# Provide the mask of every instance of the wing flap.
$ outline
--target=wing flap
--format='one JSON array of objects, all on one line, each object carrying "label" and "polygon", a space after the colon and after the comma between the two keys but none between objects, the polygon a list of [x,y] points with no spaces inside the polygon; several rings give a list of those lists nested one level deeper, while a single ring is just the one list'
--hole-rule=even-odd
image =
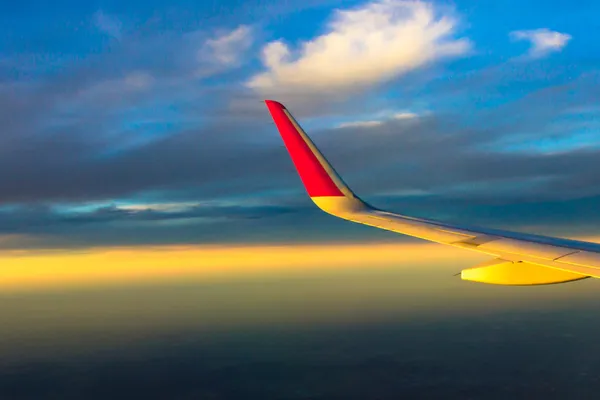
[{"label": "wing flap", "polygon": [[480,245],[479,248],[486,251],[497,252],[501,254],[527,255],[533,257],[549,260],[553,260],[565,256],[574,252],[574,250],[566,248],[537,243],[525,242],[519,240],[508,238],[499,238],[499,239]]},{"label": "wing flap", "polygon": [[577,251],[559,258],[556,261],[562,264],[576,265],[583,266],[595,266],[596,268],[600,268],[600,254],[587,251]]}]

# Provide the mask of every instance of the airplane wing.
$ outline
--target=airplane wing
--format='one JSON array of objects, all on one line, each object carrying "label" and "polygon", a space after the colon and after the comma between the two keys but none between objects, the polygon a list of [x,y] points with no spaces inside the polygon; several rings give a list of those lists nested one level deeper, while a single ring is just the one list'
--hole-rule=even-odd
[{"label": "airplane wing", "polygon": [[490,229],[470,227],[397,214],[375,208],[358,198],[339,176],[286,108],[278,101],[266,100],[266,104],[311,200],[322,210],[339,218],[435,242],[491,255],[491,260],[461,271],[461,278],[465,280],[502,285],[535,285],[561,283],[592,277],[600,278],[600,244]]}]

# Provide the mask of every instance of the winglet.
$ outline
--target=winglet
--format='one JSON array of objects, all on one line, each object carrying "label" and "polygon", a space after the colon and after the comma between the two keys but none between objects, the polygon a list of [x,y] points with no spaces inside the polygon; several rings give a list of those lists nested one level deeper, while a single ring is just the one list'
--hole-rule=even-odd
[{"label": "winglet", "polygon": [[276,125],[301,179],[310,197],[345,197],[354,198],[355,196],[323,156],[283,104],[273,100],[265,100],[268,109]]}]

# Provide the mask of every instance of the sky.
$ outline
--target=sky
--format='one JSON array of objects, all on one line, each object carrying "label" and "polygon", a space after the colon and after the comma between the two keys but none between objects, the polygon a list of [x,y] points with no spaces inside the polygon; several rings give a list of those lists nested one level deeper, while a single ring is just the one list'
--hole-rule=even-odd
[{"label": "sky", "polygon": [[272,98],[285,103],[355,192],[372,204],[409,215],[566,237],[592,238],[598,235],[600,188],[597,171],[599,146],[600,45],[590,33],[598,29],[596,2],[539,1],[482,3],[477,1],[211,1],[58,1],[50,5],[40,1],[0,4],[0,247],[10,251],[81,251],[94,248],[168,246],[259,246],[320,243],[415,242],[397,235],[339,221],[318,211],[307,197],[262,100]]}]

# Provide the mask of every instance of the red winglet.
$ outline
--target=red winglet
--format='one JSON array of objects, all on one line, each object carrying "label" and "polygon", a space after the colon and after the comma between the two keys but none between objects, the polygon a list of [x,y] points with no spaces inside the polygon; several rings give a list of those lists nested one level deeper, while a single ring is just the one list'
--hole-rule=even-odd
[{"label": "red winglet", "polygon": [[293,162],[310,197],[339,196],[345,196],[336,185],[307,142],[310,140],[301,130],[298,124],[293,121],[290,113],[281,103],[271,100],[264,100],[289,152]]}]

